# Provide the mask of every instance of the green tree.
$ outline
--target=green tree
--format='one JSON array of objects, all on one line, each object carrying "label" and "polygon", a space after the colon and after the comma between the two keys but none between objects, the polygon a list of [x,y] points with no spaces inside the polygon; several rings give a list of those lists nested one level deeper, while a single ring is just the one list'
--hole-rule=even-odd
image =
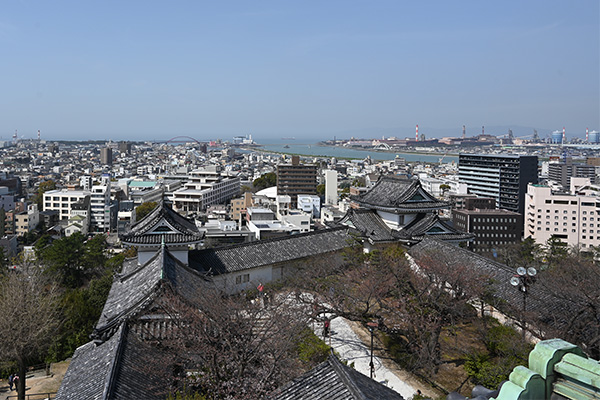
[{"label": "green tree", "polygon": [[46,181],[40,182],[37,193],[33,196],[32,201],[36,204],[38,205],[38,210],[43,210],[43,196],[45,192],[56,189],[56,184],[53,180],[50,180]]},{"label": "green tree", "polygon": [[318,184],[316,190],[318,195],[320,196],[325,195],[325,184]]},{"label": "green tree", "polygon": [[269,172],[256,179],[253,181],[253,185],[256,190],[260,190],[277,185],[277,177],[276,173],[272,172]]},{"label": "green tree", "polygon": [[149,214],[156,208],[157,204],[156,202],[147,202],[143,203],[135,209],[136,215],[136,220],[138,221],[142,219],[147,215]]},{"label": "green tree", "polygon": [[84,245],[85,237],[78,232],[70,236],[55,241],[50,245],[40,250],[39,255],[42,261],[46,266],[46,273],[56,276],[61,285],[70,288],[76,288],[85,283],[88,273],[87,269],[90,265],[87,262],[86,265],[82,264],[83,258],[85,251]]}]

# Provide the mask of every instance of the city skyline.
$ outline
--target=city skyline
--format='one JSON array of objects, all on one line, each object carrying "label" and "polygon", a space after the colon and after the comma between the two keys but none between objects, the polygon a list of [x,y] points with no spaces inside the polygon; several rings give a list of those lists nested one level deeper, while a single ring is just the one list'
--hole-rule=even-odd
[{"label": "city skyline", "polygon": [[[600,130],[600,7],[597,1],[564,2],[542,1],[487,3],[468,1],[458,3],[338,2],[319,3],[233,2],[224,4],[185,2],[174,5],[156,2],[50,3],[36,1],[6,3],[0,16],[0,46],[3,50],[0,137],[8,141],[17,129],[19,137],[36,138],[38,128],[46,140],[162,140],[184,135],[204,140],[250,134],[259,142],[292,136],[313,141],[347,136],[411,136],[417,123],[430,138],[452,133],[459,135],[464,124],[469,136],[480,133],[482,127],[526,127],[540,132],[565,129],[573,137],[585,137],[585,129]],[[489,131],[497,135],[507,132]]]}]

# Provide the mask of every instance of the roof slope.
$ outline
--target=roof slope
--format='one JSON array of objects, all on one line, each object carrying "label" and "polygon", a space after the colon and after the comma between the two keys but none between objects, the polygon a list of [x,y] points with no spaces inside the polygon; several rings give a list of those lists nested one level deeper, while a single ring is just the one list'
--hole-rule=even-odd
[{"label": "roof slope", "polygon": [[393,390],[342,364],[335,356],[331,355],[327,360],[313,369],[277,391],[270,399],[275,400],[319,400],[323,399],[334,400],[403,400],[402,396]]},{"label": "roof slope", "polygon": [[153,363],[161,359],[161,349],[155,346],[145,344],[133,333],[128,328],[126,323],[122,323],[115,334],[108,340],[100,344],[90,342],[78,348],[75,353],[56,396],[56,400],[126,400],[133,399],[158,400],[166,398],[166,393],[169,388],[169,373],[162,368],[154,368]]},{"label": "roof slope", "polygon": [[190,252],[189,263],[194,267],[216,275],[228,273],[262,266],[294,260],[339,250],[350,246],[349,238],[346,226],[337,228],[300,234],[219,248],[214,248]]},{"label": "roof slope", "polygon": [[[427,237],[409,249],[408,253],[418,264],[420,257],[442,253],[456,262],[464,264],[490,279],[492,291],[495,297],[502,300],[493,306],[510,315],[523,309],[523,293],[509,283],[516,271],[504,264],[492,260],[463,248]],[[541,281],[528,287],[527,298],[527,312],[534,312],[539,316],[540,320],[560,324],[564,322],[555,319],[559,315],[571,315],[567,309],[571,306],[551,296],[544,287]],[[540,273],[538,279],[543,278]]]},{"label": "roof slope", "polygon": [[113,374],[118,353],[123,337],[123,331],[124,327],[120,326],[116,334],[99,346],[92,342],[83,345],[76,349],[71,362],[55,398],[57,400],[76,400],[83,399],[98,400],[107,398],[110,384],[110,379]]},{"label": "roof slope", "polygon": [[452,204],[437,199],[423,189],[419,180],[409,180],[392,175],[385,175],[380,177],[376,184],[369,190],[363,194],[351,197],[351,199],[363,208],[372,209],[376,209],[389,212],[402,213],[409,213],[438,210],[444,208],[450,208]]},{"label": "roof slope", "polygon": [[377,242],[381,243],[399,241],[409,244],[413,244],[419,242],[426,236],[434,236],[440,240],[461,241],[472,239],[474,235],[456,230],[440,219],[439,215],[434,213],[420,214],[406,226],[398,230],[391,229],[382,219],[375,210],[363,209],[350,209],[347,213],[338,223],[339,224],[348,226],[357,231],[360,236],[368,238],[373,243]]},{"label": "roof slope", "polygon": [[162,201],[152,212],[142,219],[134,224],[126,233],[121,236],[121,241],[126,244],[138,245],[141,244],[151,244],[158,245],[163,242],[168,245],[173,244],[195,243],[200,241],[203,235],[193,221],[185,218],[173,210]]},{"label": "roof slope", "polygon": [[192,300],[200,291],[205,282],[205,277],[183,264],[169,252],[166,246],[162,246],[149,261],[125,274],[116,274],[100,318],[92,336],[98,340],[104,340],[113,333],[115,328],[124,320],[145,308],[158,295],[158,289],[162,282],[168,281],[174,289],[178,293],[185,299]]}]

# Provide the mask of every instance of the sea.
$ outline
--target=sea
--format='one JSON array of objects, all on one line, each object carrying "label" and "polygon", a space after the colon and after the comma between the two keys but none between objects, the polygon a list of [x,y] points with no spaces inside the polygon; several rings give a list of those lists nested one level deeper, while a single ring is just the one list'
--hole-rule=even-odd
[{"label": "sea", "polygon": [[298,143],[294,141],[285,142],[282,140],[283,143],[267,143],[262,145],[257,150],[269,152],[288,154],[295,154],[305,156],[327,157],[328,158],[335,157],[339,159],[365,159],[369,156],[373,161],[382,161],[393,160],[397,156],[403,158],[408,162],[418,162],[439,163],[441,159],[443,163],[458,163],[458,156],[454,155],[413,153],[393,152],[354,149],[338,146],[327,146],[316,143]]}]

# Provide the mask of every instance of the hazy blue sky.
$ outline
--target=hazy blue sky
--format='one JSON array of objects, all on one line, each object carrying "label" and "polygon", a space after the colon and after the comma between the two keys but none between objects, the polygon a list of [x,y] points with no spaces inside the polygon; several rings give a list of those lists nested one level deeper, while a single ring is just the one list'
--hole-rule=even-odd
[{"label": "hazy blue sky", "polygon": [[166,139],[183,134],[202,140],[252,133],[257,140],[290,136],[320,139],[372,132],[374,136],[394,133],[401,137],[414,135],[414,124],[431,137],[449,130],[459,135],[464,123],[470,136],[481,131],[481,126],[535,127],[542,133],[566,126],[568,134],[583,136],[586,127],[600,131],[600,13],[598,0],[550,1],[246,1],[3,1],[0,10],[0,137],[9,138],[16,130],[25,137],[34,137],[39,128],[46,139]]}]

